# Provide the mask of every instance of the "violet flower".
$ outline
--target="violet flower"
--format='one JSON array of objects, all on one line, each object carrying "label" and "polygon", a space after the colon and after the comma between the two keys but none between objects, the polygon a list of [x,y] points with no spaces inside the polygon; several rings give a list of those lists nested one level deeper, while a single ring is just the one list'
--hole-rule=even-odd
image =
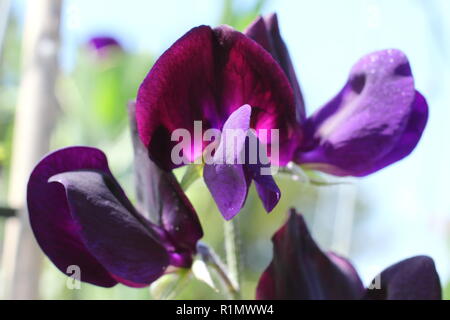
[{"label": "violet flower", "polygon": [[425,127],[428,117],[428,108],[425,98],[415,89],[409,61],[401,51],[393,49],[374,52],[363,57],[352,68],[347,82],[338,94],[310,117],[306,118],[304,104],[299,85],[286,47],[280,35],[276,14],[265,17],[260,17],[244,32],[269,51],[280,64],[288,77],[296,97],[297,117],[303,136],[293,160],[297,163],[309,168],[318,170],[339,176],[364,176],[377,171],[409,155],[418,143]]},{"label": "violet flower", "polygon": [[[192,162],[202,154],[208,143],[195,140],[194,121],[202,121],[203,132],[212,128],[221,130],[225,127],[245,129],[274,129],[279,129],[279,160],[277,164],[285,165],[293,156],[299,140],[295,118],[294,94],[287,78],[278,64],[265,49],[243,34],[227,26],[222,26],[213,29],[207,26],[201,26],[191,30],[176,42],[158,59],[140,87],[137,98],[137,121],[140,137],[149,152],[151,159],[162,168],[170,170],[178,166],[171,160],[171,152],[178,142],[171,140],[171,135],[174,130],[181,128],[188,130],[193,138],[191,152],[185,156]],[[255,169],[252,178],[248,166],[213,165],[203,177],[225,218],[230,219],[239,212],[246,198],[249,186],[252,180],[270,182],[259,184],[260,195],[268,212],[274,207],[279,198],[279,191],[270,175],[261,177]],[[270,138],[265,137],[265,141],[270,149],[271,143]],[[245,138],[241,137],[241,147]]]},{"label": "violet flower", "polygon": [[[171,140],[171,135],[176,129],[185,128],[194,138],[190,143],[190,150],[185,155],[191,162],[200,157],[209,143],[195,139],[194,121],[202,121],[203,132],[211,128],[222,130],[229,123],[231,128],[255,129],[258,138],[266,145],[271,164],[283,166],[292,161],[307,167],[340,176],[365,176],[407,156],[416,146],[426,125],[428,113],[427,102],[415,88],[408,60],[404,54],[397,50],[379,51],[365,56],[352,68],[348,81],[339,94],[310,117],[306,117],[304,101],[287,48],[280,35],[276,15],[265,18],[261,17],[251,24],[244,34],[225,26],[214,28],[203,26],[192,29],[170,47],[157,61],[141,85],[137,99],[137,119],[140,138],[148,149],[150,158],[163,169],[170,170],[180,166],[172,161],[171,152],[178,142]],[[214,163],[205,173],[204,179],[224,218],[230,219],[239,212],[244,204],[251,181],[255,181],[259,195],[267,212],[271,211],[277,203],[281,194],[272,177],[259,174],[257,170],[252,170],[246,165],[222,165]],[[272,140],[259,136],[260,129],[279,130],[279,157],[272,156]],[[245,119],[232,124],[230,119],[236,119],[241,117]],[[244,139],[240,140],[242,149]]]},{"label": "violet flower", "polygon": [[[110,288],[118,282],[133,287],[147,286],[163,274],[169,265],[184,268],[190,268],[196,249],[196,244],[203,234],[197,215],[172,173],[162,171],[151,162],[146,155],[146,151],[139,140],[132,120],[132,126],[137,178],[138,198],[138,210],[134,207],[110,171],[104,152],[94,148],[80,146],[60,149],[44,157],[34,169],[28,183],[27,200],[31,226],[37,240],[43,251],[62,272],[66,273],[69,266],[76,265],[81,269],[81,281]],[[130,105],[131,117],[134,120],[134,106]]]},{"label": "violet flower", "polygon": [[322,252],[310,235],[303,218],[292,209],[288,221],[275,234],[272,239],[274,247],[272,261],[261,277],[258,284],[256,294],[256,299],[337,299],[341,300],[354,299],[386,300],[416,300],[441,299],[441,290],[440,281],[433,260],[426,256],[418,256],[407,259],[393,265],[381,272],[381,274],[373,280],[373,288],[369,289],[364,287],[356,271],[349,261],[331,252],[327,253]]}]

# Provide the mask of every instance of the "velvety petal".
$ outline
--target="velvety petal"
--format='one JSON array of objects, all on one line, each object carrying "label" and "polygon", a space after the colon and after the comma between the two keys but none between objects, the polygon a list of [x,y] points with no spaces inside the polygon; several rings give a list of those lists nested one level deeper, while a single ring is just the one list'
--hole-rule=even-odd
[{"label": "velvety petal", "polygon": [[[157,61],[139,88],[136,107],[139,135],[144,144],[148,148],[150,157],[162,168],[169,169],[176,167],[171,158],[171,150],[179,142],[171,140],[171,134],[176,129],[183,128],[188,130],[193,138],[191,145],[198,138],[194,136],[194,121],[202,121],[203,131],[210,128],[222,129],[223,124],[233,111],[246,104],[252,105],[252,128],[280,128],[280,163],[285,163],[291,160],[295,148],[298,143],[293,91],[282,69],[266,50],[243,34],[225,26],[214,29],[206,26],[201,26],[191,30],[171,46]],[[202,150],[193,148],[190,154],[186,155],[191,161],[199,156]]]},{"label": "velvety petal", "polygon": [[109,171],[106,158],[102,152],[96,149],[84,147],[73,147],[59,150],[48,155],[34,168],[29,180],[27,190],[27,199],[30,222],[36,238],[43,251],[50,259],[63,273],[67,273],[67,268],[72,265],[78,265],[82,271],[80,280],[102,286],[109,287],[118,283],[110,274],[87,249],[84,245],[68,209],[64,190],[61,185],[47,182],[49,178],[58,173],[74,170],[89,169],[105,172]]},{"label": "velvety petal", "polygon": [[232,113],[225,123],[223,129],[219,145],[214,155],[212,164],[205,164],[203,174],[204,180],[214,199],[220,211],[226,220],[229,220],[237,214],[244,205],[248,192],[250,181],[247,176],[244,167],[245,157],[240,158],[245,150],[247,132],[250,125],[251,107],[246,104]]},{"label": "velvety petal", "polygon": [[178,253],[186,253],[180,266],[188,266],[192,261],[192,255],[196,250],[196,245],[199,239],[204,235],[197,215],[193,207],[181,188],[178,182],[172,172],[168,172],[161,169],[149,159],[147,150],[139,139],[136,125],[135,114],[135,104],[130,102],[129,107],[130,126],[134,150],[135,183],[139,209],[147,215],[152,222],[164,228],[170,236],[172,243]]},{"label": "velvety petal", "polygon": [[[442,299],[440,280],[436,270],[434,262],[430,257],[424,256],[417,256],[402,261],[387,268],[380,275],[379,281],[380,287],[366,290],[366,299],[381,300],[438,300]],[[372,283],[376,284],[376,279]]]},{"label": "velvety petal", "polygon": [[363,294],[363,287],[358,277],[349,273],[347,269],[343,269],[324,253],[320,249],[311,237],[302,216],[295,213],[295,209],[292,209],[288,220],[284,226],[277,231],[272,240],[274,247],[272,262],[262,275],[257,287],[256,298],[261,299],[359,299]]},{"label": "velvety petal", "polygon": [[85,246],[96,258],[114,277],[120,281],[124,278],[126,285],[139,286],[148,285],[162,275],[169,263],[169,256],[167,250],[161,245],[159,235],[145,219],[137,213],[112,176],[95,171],[85,170],[61,173],[50,178],[49,182],[57,182],[64,186],[67,198],[67,203],[75,227],[78,231]]},{"label": "velvety petal", "polygon": [[68,208],[64,189],[60,184],[48,183],[48,179],[54,175],[63,172],[75,170],[89,169],[104,172],[109,171],[105,155],[97,149],[85,147],[73,147],[59,150],[48,155],[35,167],[29,179],[27,191],[27,199],[30,222],[36,238],[43,251],[62,272],[66,273],[68,266],[77,265],[82,269],[81,280],[101,286],[110,287],[117,283],[109,273],[87,249],[83,243]]},{"label": "velvety petal", "polygon": [[333,261],[340,269],[343,272],[347,275],[347,278],[350,283],[354,283],[351,285],[360,293],[358,294],[362,294],[361,289],[362,287],[363,289],[363,284],[356,270],[349,260],[346,259],[340,256],[333,252],[327,252],[327,254],[331,261]]},{"label": "velvety petal", "polygon": [[297,119],[299,123],[303,123],[306,117],[304,100],[301,91],[293,65],[286,45],[281,36],[279,28],[277,15],[274,13],[265,17],[259,16],[243,33],[257,42],[268,51],[269,51],[274,58],[278,62],[290,81],[295,96],[295,100],[297,115]]},{"label": "velvety petal", "polygon": [[425,100],[414,88],[414,82],[406,55],[397,50],[386,50],[373,53],[362,58],[352,69],[348,82],[339,94],[311,117],[305,125],[306,141],[298,152],[296,162],[333,174],[341,176],[364,176],[380,169],[387,165],[400,159],[410,153],[417,143],[425,126],[427,118],[427,108]]}]

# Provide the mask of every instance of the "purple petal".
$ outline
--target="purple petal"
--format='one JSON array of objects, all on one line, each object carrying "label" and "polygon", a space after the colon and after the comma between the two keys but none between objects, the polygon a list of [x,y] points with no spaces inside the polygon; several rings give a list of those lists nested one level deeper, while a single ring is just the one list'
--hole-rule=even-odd
[{"label": "purple petal", "polygon": [[137,198],[140,212],[144,212],[149,219],[154,223],[164,228],[170,236],[176,251],[181,254],[184,253],[183,260],[176,265],[187,267],[191,264],[193,252],[195,254],[197,241],[202,238],[203,232],[197,215],[193,207],[178,183],[172,172],[166,172],[159,168],[149,159],[147,150],[139,139],[136,125],[135,114],[135,104],[130,102],[129,107],[130,126],[134,150],[134,158]]},{"label": "purple petal", "polygon": [[281,192],[272,176],[270,175],[265,175],[257,174],[254,176],[252,176],[255,183],[256,190],[259,196],[262,201],[264,207],[267,212],[270,213],[278,203],[281,197]]},{"label": "purple petal", "polygon": [[105,287],[111,287],[117,283],[109,273],[87,249],[83,243],[68,208],[64,190],[61,185],[47,182],[49,178],[56,174],[67,171],[85,169],[98,170],[102,172],[108,172],[107,160],[103,153],[97,149],[84,147],[74,147],[59,150],[48,155],[36,166],[31,175],[28,183],[27,198],[30,222],[36,238],[43,251],[64,274],[70,265],[77,265],[82,269],[81,277],[82,281]]},{"label": "purple petal", "polygon": [[296,161],[301,164],[336,175],[343,176],[349,175],[358,176],[364,176],[381,169],[385,166],[399,160],[409,154],[417,144],[424,129],[427,119],[427,106],[425,100],[414,88],[414,82],[406,56],[398,50],[387,50],[373,53],[363,58],[353,67],[347,84],[337,96],[310,118],[306,124],[306,142],[298,152]]},{"label": "purple petal", "polygon": [[[105,155],[99,150],[87,147],[71,147],[56,151],[48,155],[36,166],[31,175],[28,184],[27,199],[31,225],[37,240],[42,249],[51,260],[62,272],[66,273],[68,266],[77,265],[81,270],[81,280],[96,285],[110,287],[119,281],[135,286],[140,286],[154,279],[168,262],[167,251],[154,241],[150,230],[144,230],[127,198],[110,173]],[[131,250],[145,249],[146,256],[142,258],[150,261],[144,271],[137,268],[144,261],[139,261],[140,256],[129,257],[127,251],[131,245],[135,248]],[[59,183],[49,183],[49,179],[59,174],[63,174],[58,178],[69,186],[67,190]],[[123,236],[128,230],[137,231],[135,235]],[[88,178],[95,181],[79,181],[82,176]],[[80,183],[83,188],[76,188],[75,182]],[[103,182],[108,181],[108,185],[100,183],[100,176]],[[108,192],[109,188],[113,188],[114,192]]]},{"label": "purple petal", "polygon": [[[417,256],[402,261],[389,267],[381,273],[379,281],[380,287],[366,290],[366,299],[375,300],[438,300],[442,299],[441,287],[439,278],[433,261],[430,257],[424,256]],[[376,284],[376,279],[372,282]]]},{"label": "purple petal", "polygon": [[414,149],[417,145],[425,128],[428,118],[428,106],[424,97],[416,90],[416,95],[412,105],[412,110],[405,129],[398,141],[390,152],[383,157],[370,168],[367,169],[367,174],[377,171],[408,156]]},{"label": "purple petal", "polygon": [[301,91],[293,65],[286,45],[281,36],[278,23],[278,19],[276,14],[271,14],[265,17],[258,17],[243,33],[257,42],[270,53],[279,64],[287,76],[293,89],[295,100],[298,122],[303,123],[306,117],[304,100]]},{"label": "purple petal", "polygon": [[[233,111],[246,104],[252,105],[252,127],[256,129],[263,128],[269,129],[276,128],[280,129],[280,163],[285,163],[291,160],[295,148],[298,143],[295,116],[294,96],[288,80],[278,64],[267,51],[243,34],[225,26],[214,29],[206,26],[201,26],[191,30],[171,46],[157,61],[139,88],[136,110],[139,135],[144,144],[149,150],[150,157],[162,168],[171,169],[177,166],[171,161],[171,150],[179,142],[171,141],[171,134],[176,129],[185,128],[194,136],[194,121],[202,121],[203,131],[211,128],[220,129]],[[201,149],[195,149],[186,155],[191,161],[201,155]],[[193,140],[190,145],[196,145]]]},{"label": "purple petal", "polygon": [[357,274],[351,274],[339,264],[334,263],[335,258],[331,258],[323,253],[311,237],[302,216],[295,213],[295,209],[292,209],[288,220],[284,226],[277,231],[272,240],[274,245],[273,259],[269,266],[262,275],[258,284],[256,294],[256,299],[359,299],[363,293],[363,286]]},{"label": "purple petal", "polygon": [[[281,192],[271,174],[271,167],[270,163],[265,155],[267,155],[267,151],[264,144],[254,135],[249,135],[247,142],[251,139],[255,139],[257,149],[256,151],[258,155],[256,163],[252,163],[248,157],[245,168],[247,173],[255,183],[256,190],[262,202],[266,212],[270,213],[278,203],[281,197]],[[251,148],[247,148],[248,153],[252,152]]]},{"label": "purple petal", "polygon": [[88,44],[93,48],[98,51],[102,51],[106,48],[119,48],[120,50],[121,46],[120,43],[115,38],[108,36],[96,36],[89,39]]},{"label": "purple petal", "polygon": [[221,213],[226,220],[232,219],[241,209],[245,203],[247,196],[250,182],[245,173],[242,165],[232,165],[224,164],[222,165],[205,165],[203,173],[204,180],[214,199]]},{"label": "purple petal", "polygon": [[213,157],[214,164],[205,164],[203,174],[204,180],[214,199],[220,211],[226,220],[229,220],[237,214],[244,205],[248,192],[250,181],[247,176],[244,167],[240,158],[245,147],[246,143],[247,132],[250,126],[251,107],[246,104],[232,113],[223,126],[223,131],[219,145]]},{"label": "purple petal", "polygon": [[124,196],[120,187],[112,176],[94,171],[75,171],[61,173],[50,178],[49,182],[57,182],[64,186],[67,198],[67,204],[75,226],[79,233],[82,241],[87,249],[118,281],[125,280],[125,284],[135,286],[146,286],[161,276],[164,272],[169,263],[169,257],[167,251],[160,242],[160,237],[148,222],[136,212],[129,200]]}]

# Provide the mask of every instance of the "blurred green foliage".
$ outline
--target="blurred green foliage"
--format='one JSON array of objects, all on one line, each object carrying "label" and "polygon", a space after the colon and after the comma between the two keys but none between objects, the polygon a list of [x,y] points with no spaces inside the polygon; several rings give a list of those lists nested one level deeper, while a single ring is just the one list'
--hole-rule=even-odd
[{"label": "blurred green foliage", "polygon": [[20,34],[17,20],[14,16],[10,16],[9,23],[5,35],[3,46],[3,52],[0,53],[0,205],[6,201],[8,175],[11,158],[12,138],[14,119],[14,111],[16,103],[20,74],[20,53],[21,49]]}]

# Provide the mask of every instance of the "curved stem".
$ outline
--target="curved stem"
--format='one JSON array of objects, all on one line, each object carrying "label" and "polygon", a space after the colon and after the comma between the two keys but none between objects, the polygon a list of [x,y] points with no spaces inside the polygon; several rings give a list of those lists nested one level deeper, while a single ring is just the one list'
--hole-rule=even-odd
[{"label": "curved stem", "polygon": [[222,284],[222,286],[226,291],[229,298],[235,300],[240,299],[240,295],[235,283],[229,276],[229,272],[212,248],[205,244],[200,241],[197,245],[197,250],[201,257],[203,261],[215,271]]}]

